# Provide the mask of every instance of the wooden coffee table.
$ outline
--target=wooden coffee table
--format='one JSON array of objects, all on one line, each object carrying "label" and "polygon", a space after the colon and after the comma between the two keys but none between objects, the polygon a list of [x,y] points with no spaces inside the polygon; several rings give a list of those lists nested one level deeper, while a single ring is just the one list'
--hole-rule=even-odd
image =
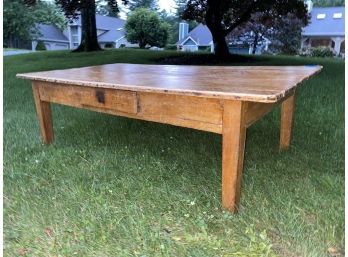
[{"label": "wooden coffee table", "polygon": [[191,128],[221,134],[223,138],[222,147],[222,206],[231,211],[237,211],[240,196],[240,192],[246,134],[246,129],[281,103],[280,149],[285,149],[289,147],[293,123],[295,99],[295,90],[299,83],[320,71],[321,66],[225,66],[188,66],[124,64],[120,63],[72,69],[20,74],[16,77],[32,80],[32,86],[41,133],[44,142],[49,145],[53,140],[53,129],[50,103],[56,103],[115,115]]}]

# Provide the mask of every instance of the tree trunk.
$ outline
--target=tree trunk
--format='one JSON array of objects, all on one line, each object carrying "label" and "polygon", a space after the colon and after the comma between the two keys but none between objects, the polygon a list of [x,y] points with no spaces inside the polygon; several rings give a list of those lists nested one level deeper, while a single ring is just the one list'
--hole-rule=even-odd
[{"label": "tree trunk", "polygon": [[255,35],[252,47],[252,54],[255,54],[256,52],[258,40],[258,33],[255,33]]},{"label": "tree trunk", "polygon": [[223,59],[224,58],[228,57],[229,53],[229,50],[226,42],[225,35],[224,33],[214,33],[213,37],[214,47],[214,52],[216,56]]},{"label": "tree trunk", "polygon": [[85,52],[96,51],[101,50],[100,46],[99,46],[97,38],[96,19],[96,14],[95,0],[85,0],[85,4],[81,9],[81,22],[82,34],[81,41],[80,45],[72,52]]},{"label": "tree trunk", "polygon": [[226,32],[223,28],[222,26],[223,10],[221,10],[221,0],[208,0],[207,2],[206,17],[206,23],[212,35],[214,44],[214,52],[217,57],[222,59],[228,57],[229,53],[229,50],[226,41],[225,36],[226,38]]},{"label": "tree trunk", "polygon": [[139,44],[139,48],[144,49],[145,49],[146,45],[146,43],[142,40],[140,40]]}]

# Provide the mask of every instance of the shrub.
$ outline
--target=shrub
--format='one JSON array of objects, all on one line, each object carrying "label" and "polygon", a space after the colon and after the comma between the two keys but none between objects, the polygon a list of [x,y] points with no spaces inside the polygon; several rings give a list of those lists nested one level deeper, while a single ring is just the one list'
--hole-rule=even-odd
[{"label": "shrub", "polygon": [[168,44],[165,46],[165,50],[177,50],[177,45],[175,44]]},{"label": "shrub", "polygon": [[35,50],[40,51],[42,51],[47,50],[45,45],[42,41],[38,41],[37,45],[36,46]]},{"label": "shrub", "polygon": [[316,48],[311,48],[310,51],[310,56],[313,57],[332,57],[334,56],[334,52],[328,47],[318,47]]},{"label": "shrub", "polygon": [[104,47],[107,48],[114,48],[114,45],[111,43],[106,43]]}]

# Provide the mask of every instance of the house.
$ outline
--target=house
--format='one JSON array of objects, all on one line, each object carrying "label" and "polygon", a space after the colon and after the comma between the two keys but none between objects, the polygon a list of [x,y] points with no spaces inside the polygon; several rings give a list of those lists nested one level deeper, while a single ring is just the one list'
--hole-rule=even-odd
[{"label": "house", "polygon": [[311,17],[309,25],[304,28],[302,33],[301,48],[304,49],[311,47],[318,47],[323,46],[331,48],[334,51],[336,55],[344,55],[345,49],[345,7],[312,7],[311,1],[306,1],[309,2],[308,9]]},{"label": "house", "polygon": [[[200,49],[205,49],[210,48],[210,52],[214,52],[214,47],[212,35],[209,29],[206,25],[200,24],[194,28],[191,32],[188,32],[189,25],[185,22],[181,22],[179,25],[179,41],[176,43],[178,50],[185,51],[191,51],[189,52],[197,51]],[[242,38],[238,39],[234,39],[228,38],[228,46],[231,53],[240,54],[252,54],[252,47],[245,44]],[[263,50],[267,49],[270,42],[267,38],[262,42],[257,47],[256,53],[260,55]]]},{"label": "house", "polygon": [[[35,50],[38,41],[42,41],[46,47],[47,50],[54,50],[73,49],[77,48],[81,41],[82,30],[81,27],[81,20],[79,17],[75,20],[72,20],[64,31],[59,30],[56,26],[52,25],[48,25],[40,24],[37,25],[40,35],[36,40],[32,41],[32,50]],[[129,43],[125,37],[124,28],[125,20],[118,18],[111,17],[99,15],[96,15],[96,22],[98,42],[102,48],[134,47],[139,45]]]},{"label": "house", "polygon": [[40,35],[37,39],[32,41],[32,50],[35,50],[37,45],[39,41],[43,42],[46,48],[46,50],[64,50],[69,49],[69,41],[67,37],[63,34],[61,30],[58,29],[55,25],[37,24],[37,27]]},{"label": "house", "polygon": [[207,26],[202,24],[202,23],[197,26],[192,30],[188,32],[189,27],[188,23],[182,21],[179,25],[179,39],[177,43],[176,43],[178,50],[185,51],[191,51],[189,52],[197,51],[201,48],[209,48],[212,53],[214,50],[212,35],[210,31]]},{"label": "house", "polygon": [[[139,46],[136,44],[132,44],[127,41],[125,37],[124,28],[125,20],[118,18],[100,15],[96,15],[96,22],[98,42],[102,48],[118,48],[122,46],[127,47],[132,47]],[[69,25],[67,31],[67,35],[69,39],[70,45],[70,49],[75,49],[80,44],[82,31],[81,28],[81,19],[77,19],[72,21]]]}]

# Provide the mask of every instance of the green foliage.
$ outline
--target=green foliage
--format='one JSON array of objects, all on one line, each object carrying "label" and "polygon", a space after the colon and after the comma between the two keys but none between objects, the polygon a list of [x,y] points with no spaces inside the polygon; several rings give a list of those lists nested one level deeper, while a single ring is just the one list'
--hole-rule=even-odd
[{"label": "green foliage", "polygon": [[35,49],[35,50],[40,51],[47,50],[46,47],[42,41],[38,41],[37,45]]},{"label": "green foliage", "polygon": [[44,2],[38,2],[34,7],[31,15],[33,15],[36,23],[51,24],[57,26],[60,30],[64,30],[67,26],[67,20],[63,13],[62,12],[59,7],[53,4],[49,4]]},{"label": "green foliage", "polygon": [[58,28],[63,29],[66,27],[66,20],[64,16],[59,9],[55,5],[39,2],[33,5],[29,5],[25,4],[29,1],[23,0],[4,0],[4,34],[4,40],[8,46],[13,46],[14,40],[20,40],[25,41],[34,39],[39,36],[38,30],[35,25],[37,23],[50,24],[55,24]]},{"label": "green foliage", "polygon": [[251,19],[252,14],[258,13],[258,12],[266,14],[269,19],[273,19],[290,14],[301,20],[304,24],[308,24],[308,13],[305,4],[303,0],[257,0],[246,0],[242,1],[234,0],[223,0],[219,1],[209,0],[189,0],[183,14],[183,18],[188,19],[192,19],[201,22],[205,22],[207,26],[211,31],[214,43],[214,53],[222,59],[229,55],[229,53],[225,38],[231,32]]},{"label": "green foliage", "polygon": [[222,65],[303,65],[316,63],[324,66],[322,72],[304,82],[297,90],[296,112],[292,143],[288,151],[278,152],[279,118],[280,110],[276,109],[248,128],[242,184],[241,208],[237,216],[221,211],[221,135],[156,123],[125,118],[54,104],[52,106],[55,140],[51,146],[41,145],[30,81],[17,79],[15,75],[19,73],[89,66],[119,62],[130,63],[158,64],[158,58],[185,58],[189,64],[194,57],[202,59],[201,65],[210,64],[207,54],[122,49],[97,52],[73,54],[67,51],[52,51],[4,57],[3,92],[4,96],[3,137],[3,184],[4,256],[19,256],[19,250],[27,251],[27,256],[81,256],[86,257],[103,256],[200,257],[217,256],[240,257],[298,256],[328,257],[328,248],[338,249],[336,256],[344,256],[345,236],[344,197],[345,163],[344,74],[345,62],[336,59],[308,58],[276,56],[245,56],[240,63],[233,57],[230,62],[216,63]]},{"label": "green foliage", "polygon": [[308,54],[312,57],[332,57],[334,56],[334,52],[328,47],[316,47],[318,48],[313,48],[309,49],[310,54]]},{"label": "green foliage", "polygon": [[119,10],[117,10],[122,8],[119,5],[116,11],[106,0],[95,0],[96,6],[96,14],[97,14],[105,16],[115,17],[119,17]]},{"label": "green foliage", "polygon": [[168,44],[165,46],[165,50],[177,50],[177,45],[175,44]]},{"label": "green foliage", "polygon": [[19,39],[22,40],[30,40],[33,36],[37,34],[37,31],[34,26],[35,22],[35,18],[32,14],[34,7],[25,5],[24,0],[4,0],[3,5],[3,34],[4,42],[6,42],[9,48],[14,46],[14,41]]},{"label": "green foliage", "polygon": [[278,52],[283,54],[294,55],[298,53],[301,45],[301,36],[302,28],[304,25],[303,21],[299,19],[292,14],[288,14],[280,18],[275,21],[273,26],[274,32],[271,37],[272,41],[271,48]]},{"label": "green foliage", "polygon": [[169,26],[168,24],[160,20],[159,15],[155,12],[145,8],[138,8],[132,12],[128,15],[127,20],[125,24],[125,36],[129,42],[134,43],[138,43],[140,48],[144,48],[148,45],[151,46],[164,47],[166,43],[168,38],[168,34]]}]

